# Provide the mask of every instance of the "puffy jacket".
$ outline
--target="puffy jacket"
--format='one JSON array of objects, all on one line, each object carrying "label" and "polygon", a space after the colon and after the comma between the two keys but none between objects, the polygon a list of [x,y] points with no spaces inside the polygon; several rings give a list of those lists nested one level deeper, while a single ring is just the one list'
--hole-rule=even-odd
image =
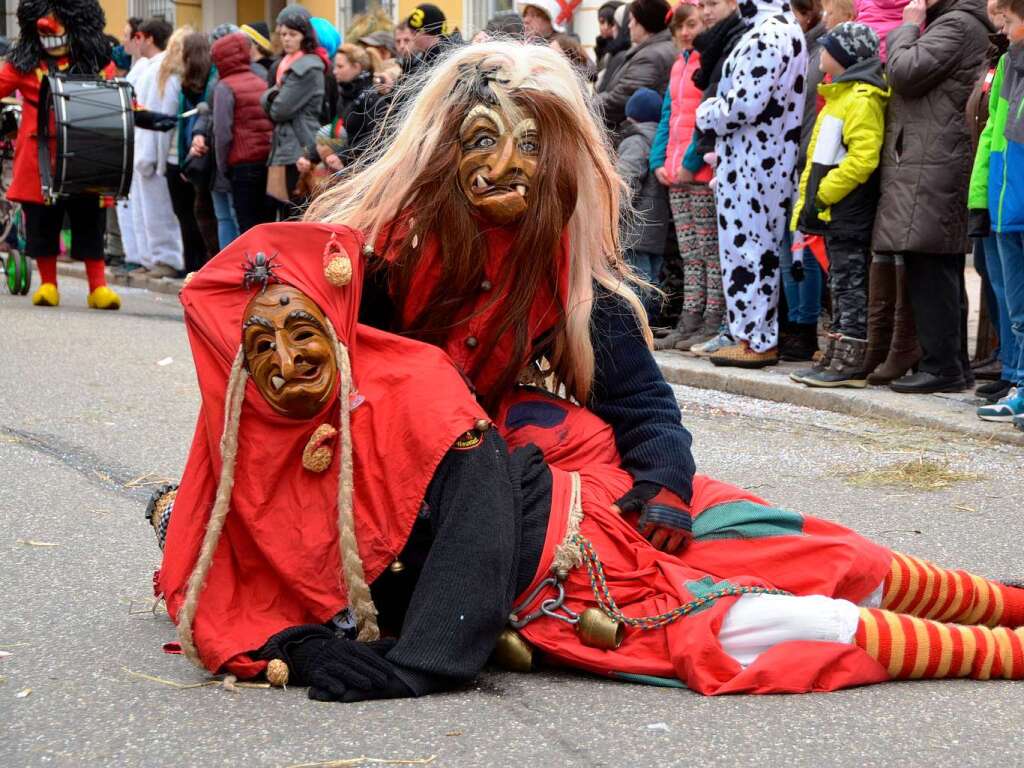
[{"label": "puffy jacket", "polygon": [[313,144],[319,126],[325,87],[325,62],[318,54],[308,53],[296,60],[285,74],[280,86],[275,85],[263,93],[260,103],[275,125],[273,135],[269,165],[291,165],[304,155],[305,149]]},{"label": "puffy jacket", "polygon": [[881,164],[880,197],[873,238],[873,250],[883,253],[913,252],[943,254],[965,253],[967,249],[967,194],[972,162],[969,133],[964,113],[966,102],[984,62],[991,26],[986,13],[984,0],[940,0],[928,9],[927,25],[924,33],[914,24],[903,24],[892,31],[888,38],[888,78],[892,91],[886,117],[886,135]]},{"label": "puffy jacket", "polygon": [[[700,54],[694,50],[681,52],[671,71],[670,84],[665,94],[660,121],[651,149],[650,166],[652,172],[661,167],[665,167],[672,182],[676,182],[679,169],[684,165],[684,159],[689,149],[696,127],[696,110],[702,99],[703,94],[693,81],[693,75],[700,67]],[[698,157],[699,163],[694,181],[708,182],[712,175],[711,169]]]},{"label": "puffy jacket", "polygon": [[880,60],[876,57],[850,67],[832,83],[819,85],[818,90],[825,99],[825,104],[816,121],[808,149],[809,162],[801,175],[798,202],[794,210],[792,229],[815,234],[834,234],[865,241],[870,240],[878,198],[878,166],[884,138],[885,107],[889,95]]},{"label": "puffy jacket", "polygon": [[663,94],[667,86],[671,69],[678,53],[667,28],[627,51],[622,64],[607,82],[604,90],[594,98],[603,111],[606,124],[613,131],[624,122],[626,102],[638,88],[649,87]]},{"label": "puffy jacket", "polygon": [[212,57],[220,75],[214,94],[214,139],[218,164],[222,172],[233,166],[245,163],[265,163],[269,155],[274,124],[263,110],[260,101],[263,92],[267,90],[266,83],[252,70],[249,54],[250,43],[244,33],[239,32],[222,37],[213,44]]},{"label": "puffy jacket", "polygon": [[887,59],[887,53],[886,40],[888,33],[903,23],[902,16],[903,10],[910,0],[855,0],[854,4],[856,21],[873,29],[880,38],[880,45],[879,56],[883,64]]},{"label": "puffy jacket", "polygon": [[999,233],[1024,231],[1024,43],[1017,43],[1001,58],[992,83],[989,118],[981,135],[972,175],[968,204],[971,209],[988,209],[993,231]]},{"label": "puffy jacket", "polygon": [[641,123],[627,121],[618,149],[617,169],[621,177],[628,182],[633,192],[633,205],[637,212],[634,231],[627,233],[627,244],[638,251],[661,254],[664,250],[670,218],[670,212],[667,192],[650,169],[650,151],[659,124],[653,122]]}]

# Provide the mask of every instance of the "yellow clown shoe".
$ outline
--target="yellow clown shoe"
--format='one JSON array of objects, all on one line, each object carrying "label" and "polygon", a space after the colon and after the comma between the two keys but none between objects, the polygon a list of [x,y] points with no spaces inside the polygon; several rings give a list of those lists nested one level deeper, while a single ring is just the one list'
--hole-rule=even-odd
[{"label": "yellow clown shoe", "polygon": [[42,306],[55,307],[59,305],[60,298],[57,286],[53,283],[43,283],[33,295],[32,300],[33,305]]},{"label": "yellow clown shoe", "polygon": [[118,310],[122,304],[119,295],[108,286],[103,285],[90,292],[87,298],[87,303],[90,308],[105,310]]}]

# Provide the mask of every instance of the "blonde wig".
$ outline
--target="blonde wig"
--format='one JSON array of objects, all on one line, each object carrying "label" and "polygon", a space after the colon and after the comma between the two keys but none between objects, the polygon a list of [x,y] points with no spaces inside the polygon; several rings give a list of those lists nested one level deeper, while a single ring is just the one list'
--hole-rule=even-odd
[{"label": "blonde wig", "polygon": [[[514,307],[505,317],[521,318],[537,284],[554,280],[553,256],[538,255],[553,252],[562,229],[568,229],[571,247],[568,303],[547,355],[557,380],[581,403],[587,400],[595,373],[590,328],[595,283],[621,297],[632,310],[649,346],[651,334],[644,308],[633,287],[644,284],[620,257],[620,214],[628,209],[628,189],[614,170],[613,154],[581,79],[563,55],[544,47],[509,41],[494,41],[451,49],[435,66],[404,83],[376,143],[337,184],[319,197],[307,212],[306,219],[343,224],[365,232],[371,244],[388,235],[392,223],[409,213],[417,223],[402,245],[400,256],[418,257],[419,223],[430,222],[441,246],[445,296],[439,296],[440,304],[461,301],[460,289],[479,286],[478,276],[481,241],[469,208],[458,186],[459,125],[474,106],[487,101],[517,120],[530,116],[537,121],[540,141],[537,176],[513,251],[534,264],[513,259],[507,288]],[[517,352],[522,352],[525,323],[507,321],[500,333],[519,334]],[[419,337],[437,341],[424,331]],[[541,229],[554,235],[536,235]]]},{"label": "blonde wig", "polygon": [[160,97],[163,97],[167,82],[172,75],[182,76],[185,70],[184,57],[184,39],[195,31],[187,25],[175,30],[169,38],[166,49],[166,53],[160,64],[158,72],[158,89]]}]

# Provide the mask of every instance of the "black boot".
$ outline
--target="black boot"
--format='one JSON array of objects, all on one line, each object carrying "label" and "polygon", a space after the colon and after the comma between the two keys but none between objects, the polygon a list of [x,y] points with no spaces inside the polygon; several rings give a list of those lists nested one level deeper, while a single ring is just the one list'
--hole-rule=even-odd
[{"label": "black boot", "polygon": [[782,334],[780,341],[780,358],[785,361],[811,361],[818,350],[817,331],[817,324],[805,324],[791,323],[787,332]]},{"label": "black boot", "polygon": [[827,345],[819,361],[809,368],[797,370],[790,374],[790,379],[800,383],[806,383],[805,378],[819,374],[826,370],[831,364],[837,340],[841,337],[839,334],[828,333],[828,338]]},{"label": "black boot", "polygon": [[867,386],[867,372],[864,365],[868,344],[866,340],[843,336],[836,343],[829,367],[818,374],[811,374],[802,378],[801,382],[809,386],[832,388],[839,387],[862,388]]}]

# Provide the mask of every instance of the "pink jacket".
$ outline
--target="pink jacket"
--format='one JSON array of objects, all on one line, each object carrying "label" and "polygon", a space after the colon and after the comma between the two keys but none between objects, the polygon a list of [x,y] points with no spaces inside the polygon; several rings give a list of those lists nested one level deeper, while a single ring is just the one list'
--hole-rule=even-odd
[{"label": "pink jacket", "polygon": [[873,29],[879,37],[881,42],[879,56],[883,63],[887,60],[886,36],[890,31],[902,23],[903,8],[908,4],[910,0],[855,0],[856,21]]},{"label": "pink jacket", "polygon": [[[695,49],[679,56],[672,68],[660,125],[652,148],[650,165],[652,169],[663,165],[674,183],[690,144],[695,128],[695,114],[703,95],[693,81],[693,75],[700,67],[700,55]],[[711,169],[704,164],[695,174],[695,180],[706,182],[712,177]]]}]

